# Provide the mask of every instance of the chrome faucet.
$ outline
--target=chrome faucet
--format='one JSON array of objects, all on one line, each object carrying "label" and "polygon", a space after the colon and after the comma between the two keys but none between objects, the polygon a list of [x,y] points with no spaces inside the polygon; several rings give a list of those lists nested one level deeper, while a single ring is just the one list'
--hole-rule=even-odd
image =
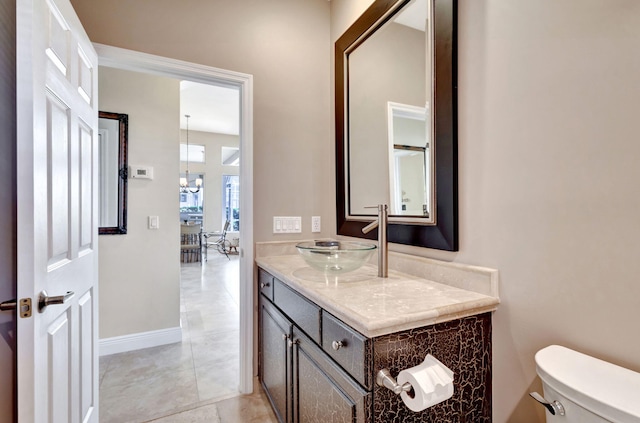
[{"label": "chrome faucet", "polygon": [[384,278],[388,277],[388,248],[387,237],[388,215],[388,207],[385,203],[380,205],[367,207],[368,208],[378,208],[378,219],[369,224],[362,229],[362,232],[366,234],[377,227],[378,229],[378,277]]}]

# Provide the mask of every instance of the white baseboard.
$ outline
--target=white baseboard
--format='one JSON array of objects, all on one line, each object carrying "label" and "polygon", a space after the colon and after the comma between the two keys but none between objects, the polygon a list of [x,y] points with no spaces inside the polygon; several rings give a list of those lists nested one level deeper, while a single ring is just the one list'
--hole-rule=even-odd
[{"label": "white baseboard", "polygon": [[174,343],[182,341],[182,330],[180,326],[178,327],[170,328],[153,331],[132,334],[102,339],[99,340],[99,355],[101,356],[130,351]]}]

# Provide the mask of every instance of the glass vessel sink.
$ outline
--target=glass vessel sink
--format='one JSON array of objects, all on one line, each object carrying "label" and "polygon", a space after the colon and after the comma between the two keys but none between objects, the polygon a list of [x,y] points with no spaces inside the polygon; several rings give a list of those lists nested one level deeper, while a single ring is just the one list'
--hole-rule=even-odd
[{"label": "glass vessel sink", "polygon": [[328,274],[337,274],[349,272],[357,269],[367,262],[377,247],[375,244],[353,241],[309,241],[297,244],[296,248],[307,264],[313,268],[324,272]]}]

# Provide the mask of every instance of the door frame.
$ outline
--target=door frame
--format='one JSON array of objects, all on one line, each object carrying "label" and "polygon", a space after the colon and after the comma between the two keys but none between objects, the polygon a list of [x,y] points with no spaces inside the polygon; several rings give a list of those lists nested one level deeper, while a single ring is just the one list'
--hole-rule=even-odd
[{"label": "door frame", "polygon": [[253,224],[253,76],[251,75],[125,49],[94,43],[94,47],[98,55],[99,66],[146,73],[207,84],[240,88],[240,149],[241,153],[240,164],[240,207],[243,227],[240,238],[240,277],[239,332],[240,340],[239,391],[243,394],[253,393],[253,355],[254,347],[253,342],[254,318],[253,311],[254,295],[253,291],[254,271]]}]

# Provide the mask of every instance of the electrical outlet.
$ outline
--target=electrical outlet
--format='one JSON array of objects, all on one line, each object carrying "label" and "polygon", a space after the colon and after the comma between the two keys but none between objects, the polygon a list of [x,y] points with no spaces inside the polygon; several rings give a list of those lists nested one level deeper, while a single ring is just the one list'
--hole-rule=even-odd
[{"label": "electrical outlet", "polygon": [[312,216],[311,221],[311,232],[313,233],[317,233],[321,232],[321,217],[319,216]]}]

